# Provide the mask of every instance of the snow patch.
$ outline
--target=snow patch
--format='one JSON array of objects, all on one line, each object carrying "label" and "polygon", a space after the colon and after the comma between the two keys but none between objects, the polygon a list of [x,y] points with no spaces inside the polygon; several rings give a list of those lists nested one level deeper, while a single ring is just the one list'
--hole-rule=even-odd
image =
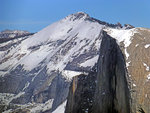
[{"label": "snow patch", "polygon": [[62,104],[58,106],[56,110],[51,113],[64,113],[65,111],[65,106],[66,108],[67,99],[66,101],[62,103]]},{"label": "snow patch", "polygon": [[119,45],[120,45],[121,41],[122,42],[124,43],[125,51],[126,58],[128,59],[129,55],[129,53],[127,51],[127,47],[131,44],[132,38],[132,37],[136,32],[137,34],[137,30],[135,28],[126,30],[122,29],[107,28],[105,29],[104,29],[110,36],[116,39]]},{"label": "snow patch", "polygon": [[134,88],[136,85],[137,84],[133,84]]},{"label": "snow patch", "polygon": [[143,47],[147,48],[150,47],[150,44],[147,44]]},{"label": "snow patch", "polygon": [[150,80],[150,74],[148,74],[147,77],[148,80]]},{"label": "snow patch", "polygon": [[136,44],[135,47],[139,46],[139,44]]},{"label": "snow patch", "polygon": [[146,67],[146,71],[149,71],[149,66],[145,63],[142,64]]},{"label": "snow patch", "polygon": [[40,48],[39,50],[32,52],[25,57],[25,58],[20,61],[20,64],[23,65],[25,70],[29,70],[29,71],[38,66],[39,63],[44,60],[49,53],[48,51],[47,53],[47,48]]},{"label": "snow patch", "polygon": [[136,28],[127,30],[119,29],[108,28],[103,30],[107,31],[107,33],[118,41],[120,45],[120,42],[124,42],[126,48],[127,47],[131,44],[131,37],[136,33],[137,33],[136,29],[134,29]]},{"label": "snow patch", "polygon": [[26,82],[24,89],[23,87],[23,92],[27,87],[28,89],[28,87],[30,84],[31,83],[27,81],[27,84]]},{"label": "snow patch", "polygon": [[85,61],[86,62],[81,63],[80,66],[85,67],[89,67],[87,66],[93,67],[97,61],[99,57],[98,55],[90,59]]},{"label": "snow patch", "polygon": [[26,45],[22,45],[20,50],[20,54],[24,54],[25,52],[25,54],[29,53],[28,49]]},{"label": "snow patch", "polygon": [[126,59],[130,58],[129,57],[129,53],[127,52],[127,48],[125,48],[125,51]]},{"label": "snow patch", "polygon": [[129,66],[131,62],[132,61],[130,61],[126,63],[126,67],[130,67]]},{"label": "snow patch", "polygon": [[64,70],[63,69],[62,74],[67,80],[72,80],[73,77],[78,75],[82,74],[82,72],[72,71],[68,70]]}]

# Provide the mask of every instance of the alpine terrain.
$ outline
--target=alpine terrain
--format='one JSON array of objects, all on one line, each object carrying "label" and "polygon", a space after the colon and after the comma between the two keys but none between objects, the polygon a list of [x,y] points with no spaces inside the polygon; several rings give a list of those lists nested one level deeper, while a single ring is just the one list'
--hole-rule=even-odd
[{"label": "alpine terrain", "polygon": [[150,111],[150,29],[142,28],[136,28],[126,23],[123,27],[120,23],[114,24],[110,24],[91,17],[87,14],[79,11],[78,13],[72,14],[59,21],[52,24],[35,34],[24,31],[12,31],[8,30],[0,32],[0,113],[76,113],[149,113]]}]

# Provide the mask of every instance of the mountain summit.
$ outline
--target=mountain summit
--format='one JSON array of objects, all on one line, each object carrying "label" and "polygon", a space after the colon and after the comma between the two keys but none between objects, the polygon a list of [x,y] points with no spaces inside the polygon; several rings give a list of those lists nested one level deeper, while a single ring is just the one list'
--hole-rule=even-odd
[{"label": "mountain summit", "polygon": [[[78,13],[72,14],[63,19],[48,26],[42,30],[32,35],[11,39],[0,44],[0,112],[11,112],[15,113],[19,112],[32,113],[62,113],[71,111],[71,113],[90,112],[100,111],[104,108],[103,112],[108,113],[115,111],[120,113],[133,112],[137,112],[139,109],[149,113],[149,99],[150,93],[148,89],[150,88],[149,80],[150,78],[149,74],[150,39],[150,30],[143,28],[135,28],[130,25],[126,25],[123,28],[121,24],[110,24],[91,17],[87,14],[79,11]],[[105,101],[105,106],[101,106],[102,100],[103,98]],[[109,99],[104,96],[110,94]],[[109,111],[104,111],[108,108],[109,106]],[[124,107],[123,111],[120,110]],[[78,102],[79,106],[76,106]]]},{"label": "mountain summit", "polygon": [[87,13],[83,12],[78,12],[74,14],[72,14],[70,15],[65,18],[69,18],[70,20],[83,19],[91,18],[90,17]]}]

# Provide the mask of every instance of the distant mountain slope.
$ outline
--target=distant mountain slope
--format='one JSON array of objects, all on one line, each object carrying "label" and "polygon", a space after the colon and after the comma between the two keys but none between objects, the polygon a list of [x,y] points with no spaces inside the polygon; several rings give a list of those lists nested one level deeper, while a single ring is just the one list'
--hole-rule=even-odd
[{"label": "distant mountain slope", "polygon": [[12,30],[3,30],[5,31],[1,31],[0,34],[0,43],[6,42],[10,40],[11,40],[22,37],[33,35],[35,33],[30,33],[26,31]]},{"label": "distant mountain slope", "polygon": [[0,38],[13,38],[18,36],[22,36],[25,35],[30,34],[30,33],[26,31],[12,30],[3,30],[5,31],[1,31],[0,34]]},{"label": "distant mountain slope", "polygon": [[87,14],[82,12],[78,12],[78,13],[70,15],[60,21],[56,22],[33,35],[25,36],[4,42],[0,44],[0,108],[0,112],[4,111],[15,112],[22,112],[41,113],[54,112],[59,111],[66,102],[72,77],[82,74],[88,75],[97,63],[99,56],[102,37],[102,30],[106,31],[111,37],[115,38],[126,58],[126,64],[129,74],[128,81],[130,84],[130,88],[132,93],[133,105],[132,107],[134,111],[137,111],[138,107],[142,107],[145,111],[149,111],[149,103],[148,99],[150,94],[148,91],[149,87],[149,59],[150,53],[148,48],[150,43],[149,36],[149,30],[142,28],[135,28],[130,25],[126,25],[123,27],[119,24],[111,24],[92,18]]}]

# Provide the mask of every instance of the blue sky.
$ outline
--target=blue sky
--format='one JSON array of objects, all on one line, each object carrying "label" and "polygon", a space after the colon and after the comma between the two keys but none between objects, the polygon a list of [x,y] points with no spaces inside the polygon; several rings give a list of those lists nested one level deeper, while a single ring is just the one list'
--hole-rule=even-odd
[{"label": "blue sky", "polygon": [[115,23],[120,22],[121,24],[125,24],[125,23],[133,25],[137,27],[143,27],[150,28],[150,0],[0,0],[0,31],[6,29],[11,29],[26,30],[32,32],[36,32],[42,29],[52,23],[61,19],[70,14],[75,13],[81,11],[88,13],[91,16],[100,20],[105,21],[111,23]]}]

